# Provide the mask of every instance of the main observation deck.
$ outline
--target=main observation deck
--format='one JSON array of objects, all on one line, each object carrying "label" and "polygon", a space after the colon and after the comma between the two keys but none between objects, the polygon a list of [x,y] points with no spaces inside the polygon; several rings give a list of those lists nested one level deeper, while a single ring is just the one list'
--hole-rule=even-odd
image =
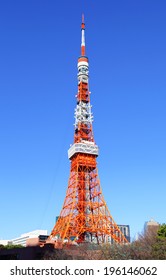
[{"label": "main observation deck", "polygon": [[69,148],[68,153],[68,158],[71,159],[75,154],[80,153],[95,155],[97,157],[99,153],[99,150],[97,145],[93,142],[82,140],[82,142],[76,143],[75,143]]}]

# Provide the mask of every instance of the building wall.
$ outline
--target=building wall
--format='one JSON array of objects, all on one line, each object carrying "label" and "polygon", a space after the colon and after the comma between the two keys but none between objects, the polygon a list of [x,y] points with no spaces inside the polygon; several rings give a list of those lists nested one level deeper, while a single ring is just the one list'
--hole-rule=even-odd
[{"label": "building wall", "polygon": [[0,240],[0,245],[8,245],[9,240]]},{"label": "building wall", "polygon": [[128,241],[129,243],[130,241],[130,229],[129,225],[118,225],[119,228]]},{"label": "building wall", "polygon": [[11,240],[12,244],[21,244],[22,246],[26,246],[26,243],[28,239],[33,238],[38,238],[39,235],[47,235],[48,233],[48,231],[46,230],[37,230],[27,233],[23,234],[19,237]]},{"label": "building wall", "polygon": [[8,241],[11,244],[26,246],[27,240],[30,239],[34,238],[38,238],[39,235],[48,235],[48,231],[46,230],[37,230],[27,233],[22,234],[21,236]]},{"label": "building wall", "polygon": [[146,222],[145,223],[144,228],[144,232],[147,233],[149,232],[147,231],[152,231],[150,232],[154,231],[152,232],[157,232],[159,228],[159,226],[160,226],[158,222],[157,222],[152,219],[150,221]]}]

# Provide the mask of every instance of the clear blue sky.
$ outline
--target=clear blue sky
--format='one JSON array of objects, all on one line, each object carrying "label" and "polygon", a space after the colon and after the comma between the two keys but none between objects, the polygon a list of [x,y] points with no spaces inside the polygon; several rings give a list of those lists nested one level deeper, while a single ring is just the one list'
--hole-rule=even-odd
[{"label": "clear blue sky", "polygon": [[166,62],[166,2],[150,0],[121,0],[113,1],[63,0],[59,1],[49,0],[8,0],[0,2],[0,238],[8,239],[16,237],[23,233],[37,229],[46,229],[50,232],[62,207],[68,182],[70,166],[66,152],[73,141],[74,129],[74,109],[76,104],[75,95],[77,91],[77,59],[80,54],[80,45],[81,35],[80,28],[82,11],[85,15],[87,56],[90,62],[90,79],[91,101],[94,117],[94,133],[96,142],[101,150],[98,159],[99,175],[104,196],[113,217],[118,224],[130,224],[132,237],[143,229],[144,222],[152,218],[161,223],[166,222]]}]

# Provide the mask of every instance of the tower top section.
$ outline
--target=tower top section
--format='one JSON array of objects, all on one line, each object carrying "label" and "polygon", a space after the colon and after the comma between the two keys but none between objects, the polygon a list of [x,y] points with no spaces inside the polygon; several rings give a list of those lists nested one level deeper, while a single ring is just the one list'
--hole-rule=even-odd
[{"label": "tower top section", "polygon": [[[88,85],[89,77],[89,66],[88,59],[85,55],[85,30],[84,15],[82,15],[81,30],[81,54],[79,58],[78,59],[77,67],[78,71],[77,75],[78,85],[78,92],[76,96],[77,100],[77,103],[75,111],[75,126],[74,143],[77,145],[72,146],[69,150],[69,158],[71,158],[71,154],[76,154],[76,150],[80,153],[91,153],[95,154],[95,157],[98,153],[98,151],[93,148],[92,143],[94,147],[94,142],[93,133],[92,129],[93,115],[91,111],[90,98],[89,83]],[[82,141],[84,141],[84,145],[83,143]]]},{"label": "tower top section", "polygon": [[82,14],[82,18],[81,29],[81,57],[84,57],[85,55],[85,25],[84,18],[84,14]]}]

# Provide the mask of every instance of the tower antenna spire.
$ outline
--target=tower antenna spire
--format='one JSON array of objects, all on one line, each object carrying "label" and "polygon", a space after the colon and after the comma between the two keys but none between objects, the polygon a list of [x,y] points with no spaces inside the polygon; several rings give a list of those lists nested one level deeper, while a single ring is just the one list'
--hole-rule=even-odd
[{"label": "tower antenna spire", "polygon": [[84,14],[82,14],[82,18],[81,29],[81,56],[85,56],[85,25],[84,18]]}]

